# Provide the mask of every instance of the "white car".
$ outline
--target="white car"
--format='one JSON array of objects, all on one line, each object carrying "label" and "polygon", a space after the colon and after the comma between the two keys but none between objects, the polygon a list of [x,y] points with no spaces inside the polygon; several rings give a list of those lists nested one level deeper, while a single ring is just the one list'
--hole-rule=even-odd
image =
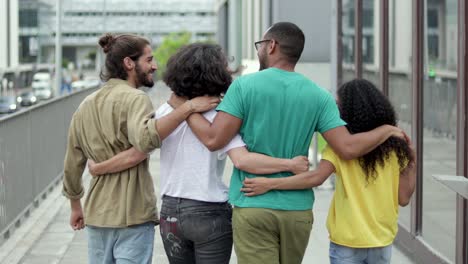
[{"label": "white car", "polygon": [[39,72],[34,74],[33,78],[32,87],[33,92],[37,99],[41,100],[45,100],[49,99],[53,97],[52,83],[50,74],[45,72]]}]

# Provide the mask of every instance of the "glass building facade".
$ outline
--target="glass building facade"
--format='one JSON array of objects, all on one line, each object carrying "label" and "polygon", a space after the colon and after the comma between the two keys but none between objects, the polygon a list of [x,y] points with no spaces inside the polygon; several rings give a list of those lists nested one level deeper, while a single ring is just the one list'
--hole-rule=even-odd
[{"label": "glass building facade", "polygon": [[337,41],[335,46],[338,57],[337,73],[338,85],[353,78],[366,78],[377,84],[390,99],[399,117],[399,124],[412,139],[417,149],[418,163],[417,188],[410,205],[400,209],[399,232],[396,243],[406,250],[419,263],[467,263],[466,222],[467,224],[466,201],[461,194],[447,187],[433,176],[457,176],[460,184],[464,184],[467,174],[467,125],[466,121],[467,61],[467,4],[465,0],[337,0]]}]

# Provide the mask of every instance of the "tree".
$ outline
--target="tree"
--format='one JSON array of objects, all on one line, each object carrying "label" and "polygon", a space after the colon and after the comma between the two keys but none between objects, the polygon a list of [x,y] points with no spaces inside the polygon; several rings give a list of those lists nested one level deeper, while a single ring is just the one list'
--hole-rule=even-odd
[{"label": "tree", "polygon": [[87,56],[88,59],[93,62],[96,60],[96,51],[92,51],[88,53]]},{"label": "tree", "polygon": [[180,32],[178,33],[172,33],[164,38],[160,45],[153,54],[156,59],[158,67],[158,71],[157,74],[159,79],[161,79],[166,69],[166,65],[168,60],[172,55],[176,53],[178,49],[190,43],[191,37],[191,32]]}]

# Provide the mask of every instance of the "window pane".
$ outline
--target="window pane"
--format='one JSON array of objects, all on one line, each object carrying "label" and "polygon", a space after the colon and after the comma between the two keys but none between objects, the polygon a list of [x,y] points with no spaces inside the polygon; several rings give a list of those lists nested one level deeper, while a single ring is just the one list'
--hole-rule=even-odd
[{"label": "window pane", "polygon": [[457,74],[456,70],[457,52],[457,0],[433,0],[424,2],[427,9],[426,15],[425,60],[424,96],[423,100],[424,114],[424,125],[423,146],[424,150],[423,165],[423,238],[434,248],[452,261],[455,262],[455,233],[456,211],[456,194],[432,179],[433,174],[456,175],[456,143],[455,139],[457,118],[456,105],[456,91]]},{"label": "window pane", "polygon": [[354,59],[354,39],[355,35],[354,14],[354,10],[355,0],[342,0],[343,7],[342,8],[343,13],[342,22],[342,29],[343,35],[342,39],[343,49],[343,56],[342,60],[343,70],[343,82],[345,82],[354,79],[355,74]]},{"label": "window pane", "polygon": [[[412,30],[408,25],[412,25],[412,5],[411,1],[403,0],[389,1],[389,93],[389,97],[397,114],[399,121],[399,126],[409,135],[411,134],[412,114],[412,78],[411,74],[412,40]],[[410,230],[411,209],[409,205],[405,207],[400,207],[399,223],[406,227],[406,230]]]},{"label": "window pane", "polygon": [[362,42],[363,78],[367,79],[373,83],[380,89],[379,82],[379,48],[380,38],[379,34],[380,30],[380,20],[379,4],[380,0],[363,0],[362,35]]}]

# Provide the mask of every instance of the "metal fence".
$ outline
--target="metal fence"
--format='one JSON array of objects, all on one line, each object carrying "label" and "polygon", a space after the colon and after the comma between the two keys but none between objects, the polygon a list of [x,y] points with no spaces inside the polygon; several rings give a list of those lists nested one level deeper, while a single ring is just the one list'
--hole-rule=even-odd
[{"label": "metal fence", "polygon": [[50,190],[59,183],[63,172],[63,162],[65,153],[67,134],[72,115],[83,99],[97,88],[82,90],[63,97],[56,98],[47,102],[29,108],[25,110],[0,119],[0,231],[2,236],[0,242],[9,237],[11,229],[18,225],[23,217],[27,216],[32,208],[37,207],[41,200],[45,198]]}]

